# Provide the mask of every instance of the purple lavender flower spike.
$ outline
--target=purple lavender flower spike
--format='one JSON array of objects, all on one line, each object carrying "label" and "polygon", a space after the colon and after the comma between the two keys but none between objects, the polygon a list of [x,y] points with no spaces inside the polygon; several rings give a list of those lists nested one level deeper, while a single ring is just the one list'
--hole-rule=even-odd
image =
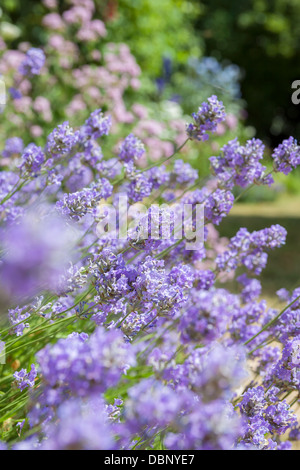
[{"label": "purple lavender flower spike", "polygon": [[272,155],[274,161],[274,165],[275,171],[285,173],[283,174],[288,175],[292,170],[292,169],[297,167],[300,163],[300,148],[297,142],[297,140],[292,137],[283,141],[274,151]]},{"label": "purple lavender flower spike", "polygon": [[122,161],[127,162],[134,160],[134,161],[139,159],[143,156],[145,152],[145,148],[143,142],[142,144],[141,140],[136,137],[132,134],[129,134],[125,139],[120,146],[119,157]]},{"label": "purple lavender flower spike", "polygon": [[90,117],[86,120],[85,125],[82,127],[80,132],[83,137],[91,139],[97,139],[105,135],[108,135],[112,124],[111,116],[105,116],[100,108],[99,109],[91,113]]},{"label": "purple lavender flower spike", "polygon": [[31,388],[34,386],[35,380],[37,376],[37,372],[36,368],[34,364],[33,365],[32,363],[30,372],[27,372],[26,369],[22,369],[21,371],[17,372],[14,373],[14,377],[16,380],[18,384],[18,388],[22,391],[27,387]]},{"label": "purple lavender flower spike", "polygon": [[55,129],[53,131],[49,136],[47,142],[46,149],[49,154],[54,157],[59,155],[63,155],[71,151],[73,147],[77,144],[78,140],[78,133],[74,132],[74,130],[70,127],[68,122],[64,122],[64,123],[60,125]]},{"label": "purple lavender flower spike", "polygon": [[213,95],[209,98],[208,98],[207,102],[203,102],[197,113],[193,113],[192,115],[194,122],[186,125],[186,129],[187,133],[190,139],[194,139],[200,141],[204,141],[209,139],[209,136],[207,132],[215,132],[217,128],[217,124],[225,120],[226,115],[224,107],[222,102],[218,101],[217,97]]}]

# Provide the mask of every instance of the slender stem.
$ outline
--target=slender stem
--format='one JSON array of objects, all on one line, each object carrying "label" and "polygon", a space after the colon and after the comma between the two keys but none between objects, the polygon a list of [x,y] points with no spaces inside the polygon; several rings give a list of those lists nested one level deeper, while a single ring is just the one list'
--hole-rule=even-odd
[{"label": "slender stem", "polygon": [[299,396],[298,396],[291,402],[290,407],[291,407],[299,400]]},{"label": "slender stem", "polygon": [[244,345],[247,345],[262,333],[275,323],[276,323],[279,318],[298,300],[300,299],[300,295],[297,297],[280,312],[275,318],[270,321],[256,334],[244,343]]},{"label": "slender stem", "polygon": [[[16,185],[14,186],[13,190],[8,194],[0,201],[0,205],[2,205],[6,202],[24,186],[28,180],[25,180],[21,183],[16,187]],[[14,189],[15,187],[17,188],[15,189]]]},{"label": "slender stem", "polygon": [[[176,154],[182,150],[182,149],[190,139],[188,138],[181,146],[177,148],[173,154],[165,159],[158,162],[156,162],[145,168],[141,169],[139,173],[137,174],[140,174],[154,167],[159,166],[173,158]],[[114,186],[120,183],[126,179],[124,176],[123,177],[116,181],[112,181],[114,182],[112,183]]]},{"label": "slender stem", "polygon": [[[255,186],[257,185],[254,183],[249,186],[236,197],[235,202],[235,203],[250,190]],[[274,171],[275,170],[272,170],[268,173],[267,174],[264,178],[265,178],[271,175]]]},{"label": "slender stem", "polygon": [[188,139],[190,138],[186,139],[182,145],[177,148],[173,154],[165,159],[162,160],[158,162],[156,162],[141,170],[141,172],[144,172],[154,167],[159,166],[165,163],[171,159],[179,152],[180,152],[190,139]]}]

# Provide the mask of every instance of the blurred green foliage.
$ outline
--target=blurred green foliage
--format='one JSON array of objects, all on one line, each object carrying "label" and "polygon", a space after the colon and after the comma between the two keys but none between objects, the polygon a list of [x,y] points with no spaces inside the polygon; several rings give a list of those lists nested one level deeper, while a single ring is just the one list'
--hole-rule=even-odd
[{"label": "blurred green foliage", "polygon": [[[212,55],[219,59],[226,58],[244,69],[245,77],[242,86],[243,97],[248,104],[249,120],[257,129],[259,137],[268,137],[273,145],[289,135],[299,135],[300,129],[300,107],[295,106],[291,101],[291,85],[293,81],[300,78],[300,64],[298,60],[300,49],[300,0],[229,0],[225,2],[221,0],[201,0],[202,12],[194,21],[197,33],[204,39],[206,55]],[[200,1],[194,0],[195,5],[199,5]]]},{"label": "blurred green foliage", "polygon": [[[291,85],[293,81],[300,78],[300,64],[298,60],[300,49],[300,4],[299,0],[197,0],[95,0],[97,16],[106,22],[109,33],[105,41],[118,42],[127,42],[147,78],[146,85],[153,93],[153,80],[161,75],[163,57],[170,58],[177,68],[176,84],[180,87],[184,80],[184,67],[190,57],[213,56],[222,61],[226,59],[242,68],[244,75],[242,86],[242,96],[248,104],[249,123],[257,128],[259,138],[268,138],[273,146],[289,135],[298,135],[300,131],[300,106],[295,106],[291,101]],[[20,35],[35,45],[45,44],[46,36],[39,19],[47,12],[41,1],[31,0],[1,0],[1,6],[3,13],[0,29],[3,36],[11,39],[11,45]],[[68,0],[58,1],[61,12],[70,5]]]},{"label": "blurred green foliage", "polygon": [[[199,55],[199,43],[193,29],[192,22],[193,18],[198,14],[199,9],[196,3],[185,0],[119,0],[116,14],[109,23],[109,40],[116,42],[123,41],[127,43],[138,62],[144,72],[153,77],[157,77],[161,73],[162,57],[168,57],[173,61],[180,64],[186,63],[189,57],[195,55]],[[100,0],[96,0],[96,4],[104,3]]]},{"label": "blurred green foliage", "polygon": [[[152,78],[160,75],[163,56],[167,56],[179,64],[185,63],[191,55],[199,55],[199,44],[193,28],[192,21],[199,12],[198,4],[185,0],[95,0],[97,17],[103,19],[108,26],[108,35],[105,41],[114,42],[126,42],[135,56],[143,71]],[[1,7],[3,12],[2,21],[11,23],[10,28],[6,27],[5,38],[13,40],[21,35],[27,40],[37,45],[44,44],[46,37],[40,23],[40,19],[47,11],[41,1],[33,0],[2,0]],[[60,13],[70,6],[70,2],[66,1],[58,1]],[[11,31],[15,27],[15,34]]]},{"label": "blurred green foliage", "polygon": [[[180,105],[185,113],[189,113],[211,94],[216,94],[225,102],[227,109],[237,115],[241,107],[247,103],[248,119],[234,131],[242,141],[253,136],[256,128],[256,136],[267,141],[271,146],[275,146],[290,134],[299,139],[300,127],[300,107],[291,102],[291,83],[300,77],[300,64],[297,59],[300,51],[300,0],[295,0],[173,0],[95,0],[96,16],[107,24],[108,35],[102,39],[101,47],[110,42],[127,42],[142,70],[142,90],[133,93],[129,89],[125,99],[130,103],[137,99],[141,102],[151,103],[155,111],[162,101],[178,96]],[[46,46],[47,34],[41,23],[41,18],[49,11],[40,0],[1,0],[1,11],[0,34],[4,37],[9,47],[14,48],[21,40],[30,42],[36,46]],[[214,57],[222,64],[235,64],[240,67],[242,75],[242,102],[229,96],[223,89],[205,85],[199,81],[190,64],[190,58],[200,59],[204,56]],[[160,92],[155,80],[164,78],[163,64],[165,58],[171,62],[172,77],[164,86],[164,92]],[[294,178],[287,178],[286,182],[289,192],[299,191],[297,173]],[[58,0],[60,14],[70,6],[69,0]],[[195,155],[193,164],[203,171],[204,159]],[[88,46],[81,44],[80,48],[87,48],[82,54],[87,61],[90,53]],[[221,142],[228,140],[228,135],[218,137]],[[202,154],[207,154],[212,151],[208,147]],[[62,102],[61,96],[56,96],[57,102]],[[61,76],[58,69],[55,76]]]}]

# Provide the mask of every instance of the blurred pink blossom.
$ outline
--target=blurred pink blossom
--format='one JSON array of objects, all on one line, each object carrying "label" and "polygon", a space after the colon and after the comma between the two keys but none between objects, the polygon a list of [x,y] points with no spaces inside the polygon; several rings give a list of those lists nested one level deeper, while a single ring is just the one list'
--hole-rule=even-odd
[{"label": "blurred pink blossom", "polygon": [[50,29],[59,31],[64,29],[65,28],[65,24],[59,14],[55,13],[50,13],[46,15],[45,15],[42,21],[42,24],[46,27]]}]

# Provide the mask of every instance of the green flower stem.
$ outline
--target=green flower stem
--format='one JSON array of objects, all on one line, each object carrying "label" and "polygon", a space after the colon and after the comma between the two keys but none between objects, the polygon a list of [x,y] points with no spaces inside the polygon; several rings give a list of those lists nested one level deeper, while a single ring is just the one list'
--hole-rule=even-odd
[{"label": "green flower stem", "polygon": [[16,189],[13,188],[12,192],[11,192],[8,194],[0,201],[0,205],[2,205],[6,202],[18,192],[28,181],[28,179],[26,179],[16,187]]},{"label": "green flower stem", "polygon": [[[234,202],[236,203],[239,199],[243,196],[254,187],[256,186],[258,186],[254,183],[249,186],[243,191],[238,195]],[[275,170],[272,170],[268,173],[267,174],[264,178],[265,178],[271,175],[274,171]]]},{"label": "green flower stem", "polygon": [[300,295],[296,298],[281,311],[275,318],[270,321],[256,334],[244,343],[244,345],[247,345],[262,333],[275,323],[276,323],[279,318],[298,300],[300,299]]},{"label": "green flower stem", "polygon": [[165,159],[158,162],[156,162],[141,170],[141,172],[144,172],[154,167],[159,166],[163,164],[172,159],[175,155],[181,151],[190,139],[191,138],[187,138],[182,145],[177,148],[173,154]]},{"label": "green flower stem", "polygon": [[[46,324],[53,320],[53,317],[46,320],[41,323],[31,330],[30,330],[21,337],[16,339],[16,340],[7,343],[7,353],[9,352],[9,348],[20,341],[23,343],[23,339],[26,338],[34,333],[37,334],[49,329],[49,328],[54,327],[69,320],[71,318],[77,318],[77,315],[73,315],[72,317],[69,317],[58,320],[55,323],[45,326],[42,329],[41,327]],[[87,292],[83,294],[77,302],[71,307],[58,314],[56,314],[60,316],[70,311],[80,304],[80,302],[90,294],[94,288],[94,286],[92,286]]]},{"label": "green flower stem", "polygon": [[161,252],[158,255],[154,256],[158,259],[164,258],[163,257],[171,252],[173,248],[174,248],[178,245],[183,241],[183,239],[179,239],[172,245]]},{"label": "green flower stem", "polygon": [[[181,151],[186,144],[190,139],[189,138],[185,140],[185,141],[181,146],[177,148],[173,154],[165,159],[154,163],[145,168],[141,169],[138,174],[140,174],[154,167],[157,167],[165,163],[173,158],[177,153]],[[126,179],[124,176],[118,180],[112,182],[112,185],[115,186],[124,181]]]}]

